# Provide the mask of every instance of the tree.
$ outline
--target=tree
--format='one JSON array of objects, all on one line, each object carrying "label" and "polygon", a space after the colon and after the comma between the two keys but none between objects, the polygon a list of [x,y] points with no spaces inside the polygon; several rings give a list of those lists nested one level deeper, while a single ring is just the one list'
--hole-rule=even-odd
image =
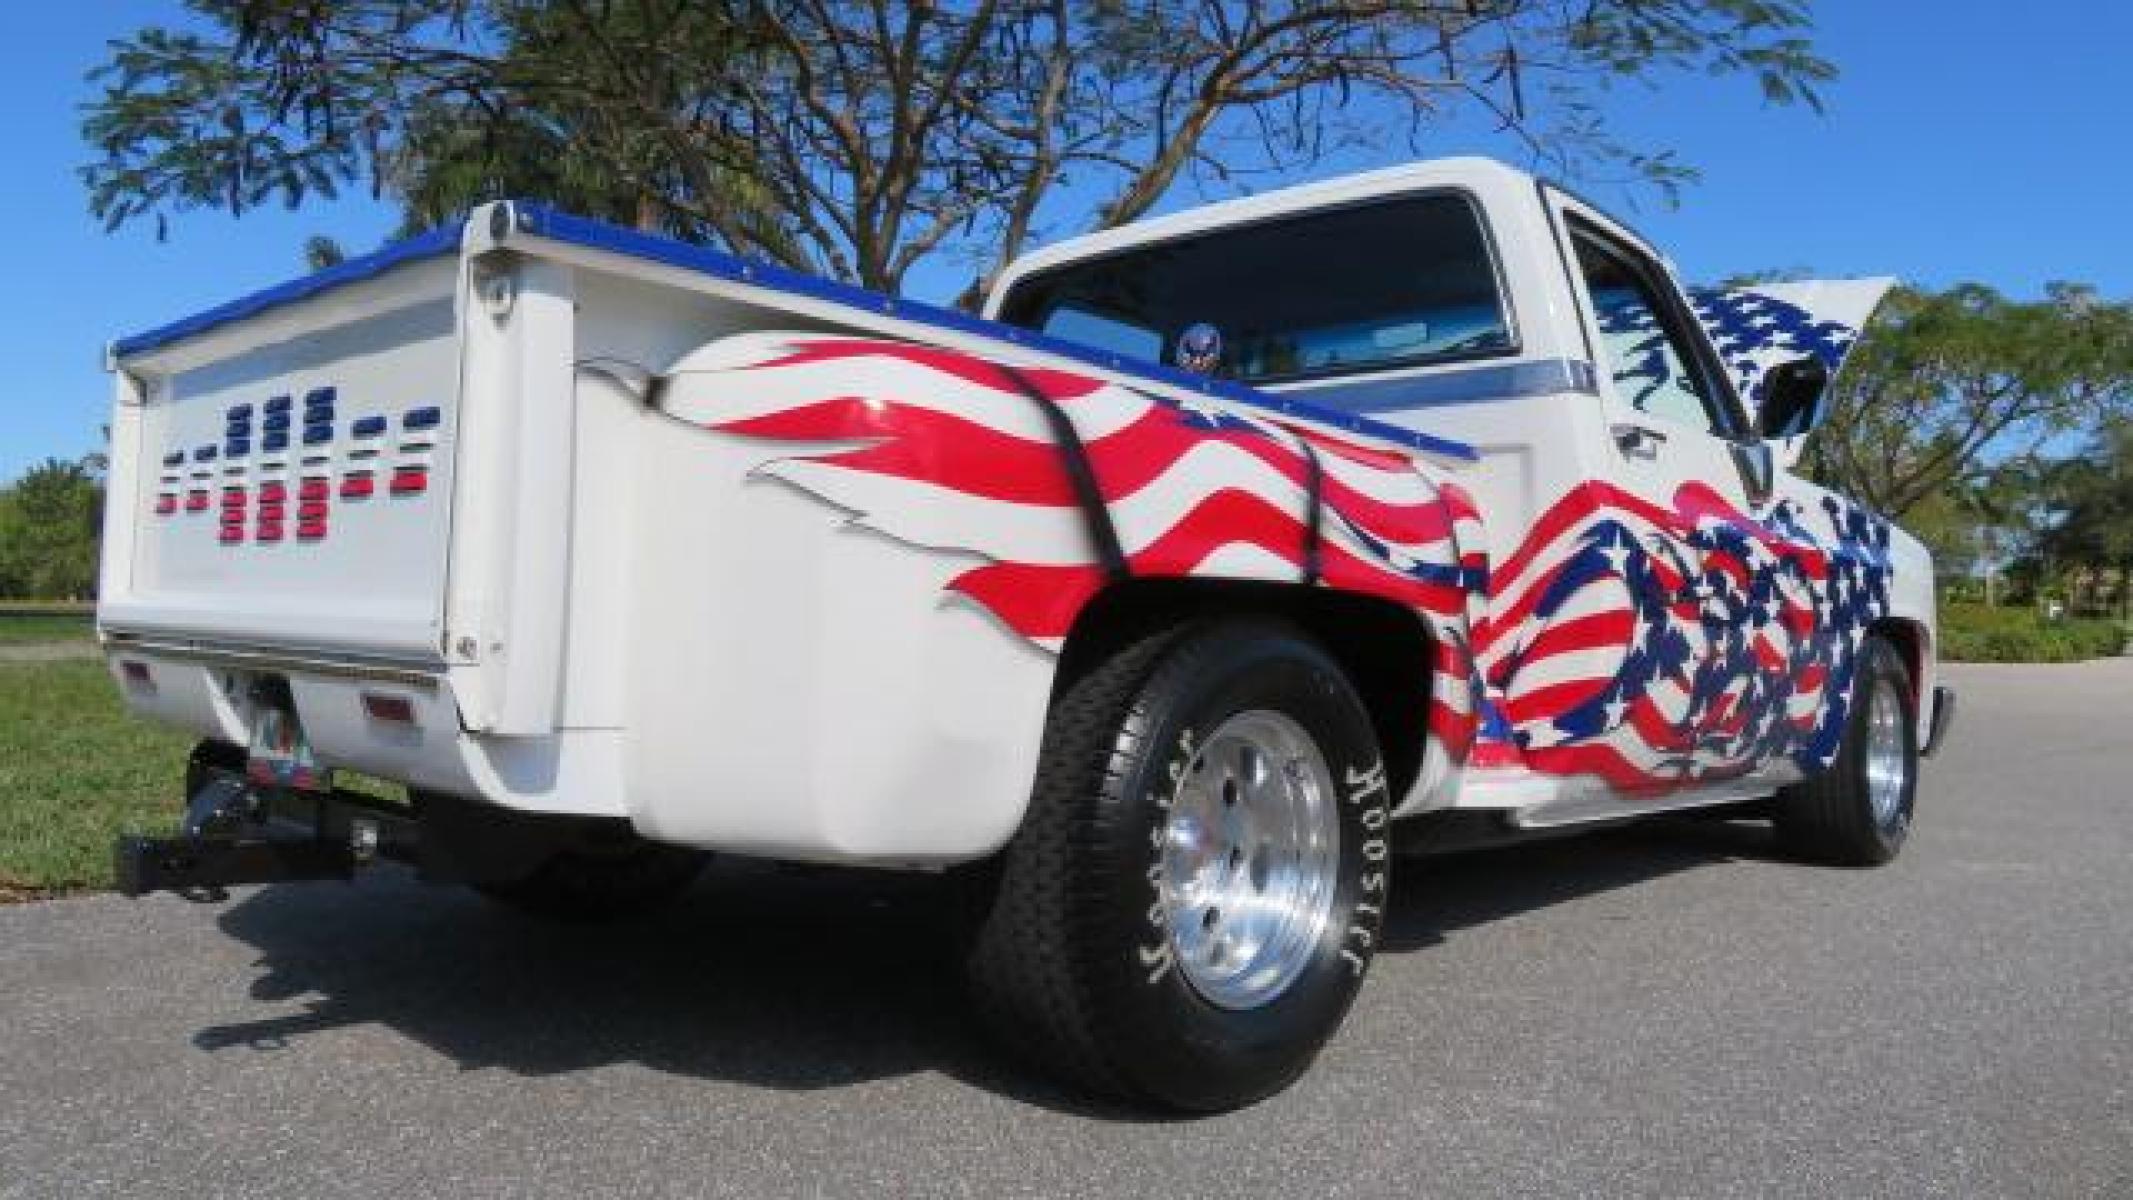
[{"label": "tree", "polygon": [[2032,469],[2050,442],[2072,430],[2087,429],[2133,404],[2133,304],[2104,304],[2087,288],[2055,283],[2041,302],[2015,302],[1982,285],[1966,284],[1938,293],[1904,288],[1893,293],[1838,377],[1824,422],[1807,444],[1806,465],[1812,476],[1898,518],[1940,491],[1956,488],[1985,520],[2001,520],[2006,494],[2023,492],[2010,474]]},{"label": "tree", "polygon": [[277,199],[289,206],[364,181],[423,222],[448,216],[474,200],[512,191],[894,292],[917,263],[944,254],[984,275],[1056,225],[1108,227],[1142,216],[1185,180],[1230,192],[1341,156],[1382,159],[1412,151],[1444,119],[1478,110],[1553,171],[1616,170],[1672,188],[1693,173],[1670,155],[1614,140],[1597,103],[1614,84],[1658,85],[1684,72],[1748,76],[1772,103],[1817,103],[1816,88],[1835,73],[1812,49],[1807,0],[810,0],[187,0],[205,33],[151,27],[115,43],[84,125],[99,158],[84,169],[93,210],[111,226],[202,206],[238,211]]},{"label": "tree", "polygon": [[20,598],[79,600],[93,595],[97,573],[97,551],[103,492],[92,472],[80,463],[48,458],[0,494],[0,593]]},{"label": "tree", "polygon": [[2090,584],[2115,571],[2118,609],[2121,619],[2133,619],[2133,551],[2133,421],[2119,419],[2099,429],[2080,455],[2058,464],[2053,473],[2054,491],[2062,506],[2061,516],[2039,539],[2040,556],[2045,563],[2079,568]]}]

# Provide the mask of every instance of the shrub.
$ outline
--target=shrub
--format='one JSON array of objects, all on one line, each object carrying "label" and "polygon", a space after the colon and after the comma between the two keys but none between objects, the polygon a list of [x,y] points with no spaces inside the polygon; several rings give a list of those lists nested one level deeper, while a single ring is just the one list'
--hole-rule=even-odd
[{"label": "shrub", "polygon": [[2125,627],[2111,620],[2072,619],[2046,623],[2028,608],[1994,608],[1976,604],[1947,604],[1940,611],[1941,658],[1950,661],[1995,662],[2067,662],[2120,655],[2129,636]]}]

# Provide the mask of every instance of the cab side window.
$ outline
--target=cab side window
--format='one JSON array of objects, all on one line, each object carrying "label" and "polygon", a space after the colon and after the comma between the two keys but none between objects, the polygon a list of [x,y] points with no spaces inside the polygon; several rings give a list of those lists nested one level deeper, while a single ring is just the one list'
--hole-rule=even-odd
[{"label": "cab side window", "polygon": [[1686,332],[1672,318],[1651,278],[1625,252],[1584,229],[1573,229],[1572,239],[1582,280],[1600,337],[1601,368],[1611,375],[1616,393],[1623,401],[1656,418],[1723,437],[1729,434],[1719,396],[1700,370]]}]

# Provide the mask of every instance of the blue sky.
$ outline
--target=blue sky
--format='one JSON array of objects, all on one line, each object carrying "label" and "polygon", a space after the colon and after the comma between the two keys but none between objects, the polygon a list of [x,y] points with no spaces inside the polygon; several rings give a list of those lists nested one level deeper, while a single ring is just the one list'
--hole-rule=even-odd
[{"label": "blue sky", "polygon": [[[2033,295],[2054,278],[2093,282],[2110,298],[2133,298],[2133,238],[2126,227],[2133,185],[2133,82],[2124,63],[2133,41],[2133,5],[2078,0],[1822,0],[1820,43],[1844,74],[1828,91],[1828,114],[1765,107],[1742,80],[1687,78],[1659,93],[1624,87],[1610,101],[1615,132],[1636,146],[1674,148],[1705,177],[1670,211],[1655,198],[1593,190],[1665,247],[1692,281],[1755,269],[1801,267],[1832,275],[1892,274],[1932,286],[1973,278],[2017,295]],[[49,455],[72,457],[96,449],[108,396],[100,348],[111,340],[299,273],[304,238],[327,232],[354,249],[375,246],[395,224],[392,213],[360,195],[293,214],[271,209],[236,218],[199,212],[176,218],[163,244],[146,225],[106,235],[88,213],[75,170],[89,155],[79,139],[77,105],[91,93],[81,76],[103,58],[105,40],[176,12],[165,0],[95,0],[90,3],[20,6],[0,83],[14,165],[0,193],[6,251],[17,282],[0,301],[0,352],[13,369],[0,406],[0,481]],[[1475,133],[1445,138],[1443,152],[1516,152]]]}]

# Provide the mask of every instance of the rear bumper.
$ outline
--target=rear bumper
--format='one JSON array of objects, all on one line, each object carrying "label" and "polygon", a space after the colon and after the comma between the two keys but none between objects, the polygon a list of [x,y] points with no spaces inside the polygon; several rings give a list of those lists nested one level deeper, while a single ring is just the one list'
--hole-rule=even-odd
[{"label": "rear bumper", "polygon": [[1957,706],[1957,696],[1953,689],[1943,686],[1934,687],[1930,700],[1928,732],[1921,754],[1930,757],[1936,753],[1953,722]]},{"label": "rear bumper", "polygon": [[[115,636],[105,642],[106,658],[125,705],[138,716],[232,746],[248,745],[254,720],[251,692],[262,679],[280,680],[319,763],[405,784],[413,789],[475,799],[518,812],[623,818],[622,731],[618,728],[565,728],[544,736],[497,737],[464,729],[456,680],[445,668],[347,658],[309,658],[285,652],[177,645]],[[380,720],[369,701],[391,701],[405,719]]]},{"label": "rear bumper", "polygon": [[527,814],[452,797],[418,794],[406,805],[388,803],[357,791],[299,792],[256,784],[244,773],[242,752],[224,745],[205,743],[196,749],[187,777],[192,790],[182,831],[175,837],[121,837],[113,847],[118,892],[132,897],[170,890],[201,901],[223,899],[229,886],[309,880],[347,880],[377,861],[390,860],[414,868],[419,877],[432,882],[473,883],[521,879],[561,850],[613,844],[632,835],[618,818]]}]

